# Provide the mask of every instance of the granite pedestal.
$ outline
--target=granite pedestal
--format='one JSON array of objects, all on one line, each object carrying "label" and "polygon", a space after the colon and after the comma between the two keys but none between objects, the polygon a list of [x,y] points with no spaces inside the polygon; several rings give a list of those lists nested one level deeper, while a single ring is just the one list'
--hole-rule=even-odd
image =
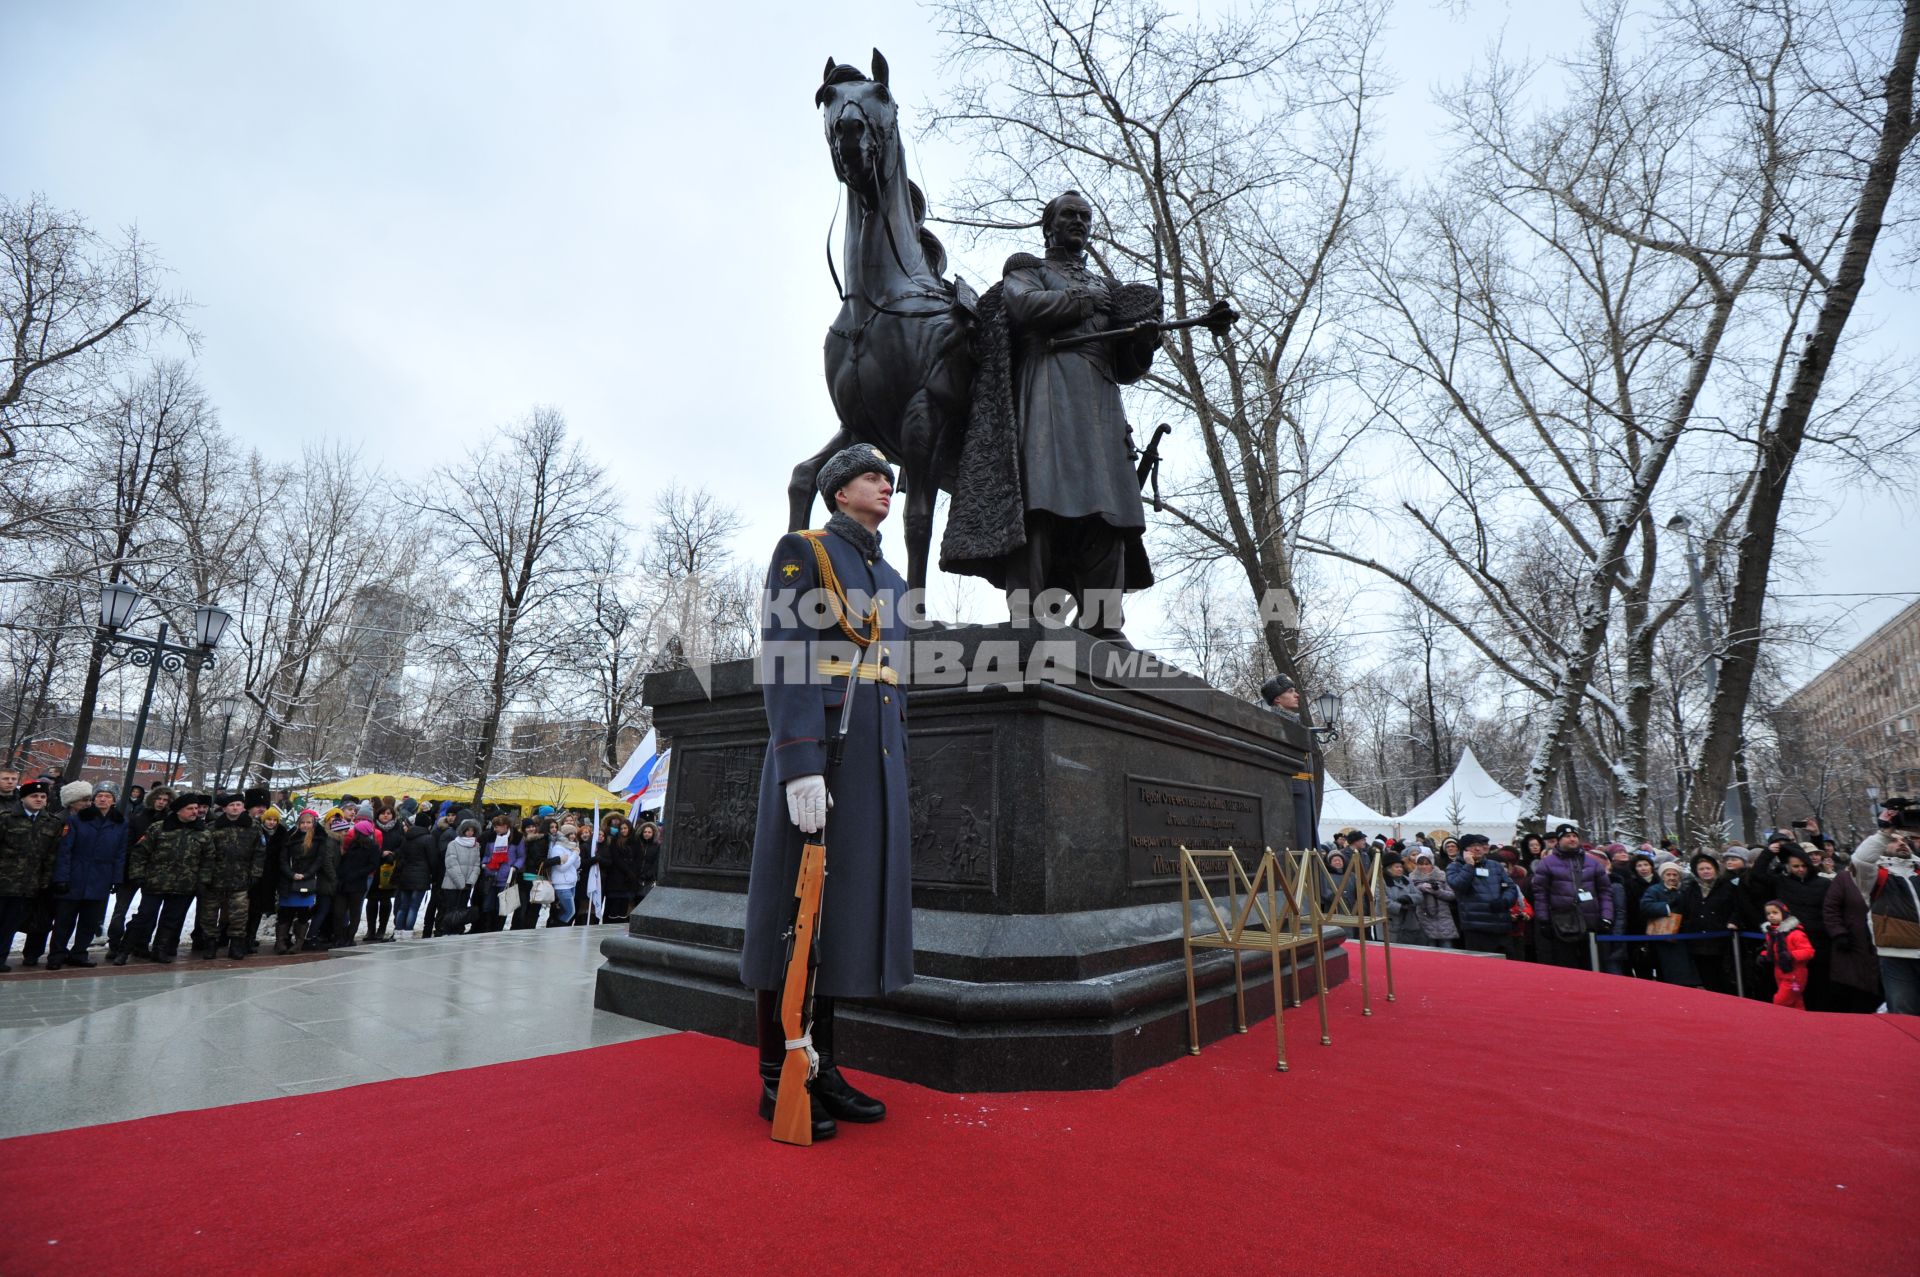
[{"label": "granite pedestal", "polygon": [[[1177,847],[1236,848],[1252,857],[1289,843],[1292,818],[1289,778],[1308,767],[1305,731],[1256,705],[1231,698],[1143,653],[1068,630],[965,627],[932,632],[912,644],[910,703],[916,981],[884,1000],[841,1003],[836,1025],[843,1064],[953,1092],[1103,1088],[1188,1050]],[[736,970],[767,726],[750,661],[711,667],[704,682],[687,670],[649,677],[645,691],[657,727],[674,748],[659,885],[631,915],[628,933],[604,942],[594,1005],[659,1024],[752,1041],[752,1001]],[[1196,957],[1203,1040],[1232,1032],[1232,958],[1218,951]],[[1271,1013],[1267,961],[1247,958],[1249,1020]],[[1326,931],[1328,982],[1344,980],[1348,961],[1341,931]],[[1302,964],[1302,992],[1315,988],[1311,960]]]}]

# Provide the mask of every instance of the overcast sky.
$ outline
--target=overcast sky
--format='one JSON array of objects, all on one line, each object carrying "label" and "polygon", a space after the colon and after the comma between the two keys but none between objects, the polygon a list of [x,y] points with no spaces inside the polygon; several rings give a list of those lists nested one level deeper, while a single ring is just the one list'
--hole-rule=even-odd
[{"label": "overcast sky", "polygon": [[[363,447],[370,472],[403,484],[535,404],[557,405],[616,477],[606,497],[643,524],[651,485],[676,477],[721,492],[751,520],[741,550],[757,559],[784,527],[786,473],[832,431],[819,351],[836,304],[823,253],[837,191],[811,98],[827,54],[864,65],[872,45],[886,51],[910,130],[941,91],[941,41],[929,12],[908,3],[714,4],[66,3],[0,0],[2,190],[16,197],[36,190],[107,228],[137,223],[197,305],[201,376],[231,432],[272,455],[292,458],[306,439],[342,437]],[[1431,4],[1403,2],[1385,56],[1400,89],[1386,111],[1386,155],[1392,166],[1417,175],[1432,151],[1429,89],[1458,77],[1492,40],[1544,56],[1564,49],[1583,27],[1574,2]],[[1841,650],[1920,590],[1911,502],[1834,492],[1830,520],[1814,533],[1815,560],[1783,594],[1900,592],[1897,597],[1792,600],[1835,619],[1827,654]],[[911,139],[915,167],[936,205],[966,158]],[[1349,615],[1362,642],[1393,614],[1390,598],[1374,591]],[[1885,322],[1910,300],[1876,289],[1860,319]],[[959,251],[953,269],[989,281],[999,255]]]}]

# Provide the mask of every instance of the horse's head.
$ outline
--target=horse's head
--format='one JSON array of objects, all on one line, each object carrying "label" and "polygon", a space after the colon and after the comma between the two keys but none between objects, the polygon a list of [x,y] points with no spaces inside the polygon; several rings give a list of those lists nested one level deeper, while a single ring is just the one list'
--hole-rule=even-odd
[{"label": "horse's head", "polygon": [[871,78],[851,65],[837,64],[830,56],[815,101],[823,110],[825,132],[838,177],[870,208],[876,206],[887,183],[899,175],[893,172],[898,136],[897,108],[888,88],[888,65],[877,48],[873,52]]}]

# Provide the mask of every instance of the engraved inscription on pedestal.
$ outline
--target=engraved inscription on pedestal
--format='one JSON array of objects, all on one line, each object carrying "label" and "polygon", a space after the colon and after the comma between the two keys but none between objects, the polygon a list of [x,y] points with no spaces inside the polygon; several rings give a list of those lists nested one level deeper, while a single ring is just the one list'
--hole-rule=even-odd
[{"label": "engraved inscription on pedestal", "polygon": [[672,814],[664,857],[668,868],[685,871],[746,876],[749,871],[757,821],[759,783],[765,742],[710,747],[690,746],[676,752],[670,790]]},{"label": "engraved inscription on pedestal", "polygon": [[995,863],[994,816],[996,809],[995,774],[991,730],[915,731],[911,739],[909,806],[915,884],[992,889]]},{"label": "engraved inscription on pedestal", "polygon": [[1263,849],[1263,800],[1256,794],[1130,775],[1126,777],[1126,830],[1131,884],[1138,887],[1178,880],[1180,846],[1195,850],[1238,850],[1244,863],[1257,858]]}]

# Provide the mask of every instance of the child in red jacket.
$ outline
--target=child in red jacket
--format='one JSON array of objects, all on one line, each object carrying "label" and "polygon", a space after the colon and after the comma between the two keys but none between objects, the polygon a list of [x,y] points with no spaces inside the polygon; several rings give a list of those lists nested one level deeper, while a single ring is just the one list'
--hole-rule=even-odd
[{"label": "child in red jacket", "polygon": [[1783,901],[1773,900],[1765,904],[1764,942],[1759,961],[1763,967],[1772,965],[1776,982],[1775,1005],[1805,1010],[1803,996],[1806,984],[1806,967],[1815,955],[1814,947]]}]

